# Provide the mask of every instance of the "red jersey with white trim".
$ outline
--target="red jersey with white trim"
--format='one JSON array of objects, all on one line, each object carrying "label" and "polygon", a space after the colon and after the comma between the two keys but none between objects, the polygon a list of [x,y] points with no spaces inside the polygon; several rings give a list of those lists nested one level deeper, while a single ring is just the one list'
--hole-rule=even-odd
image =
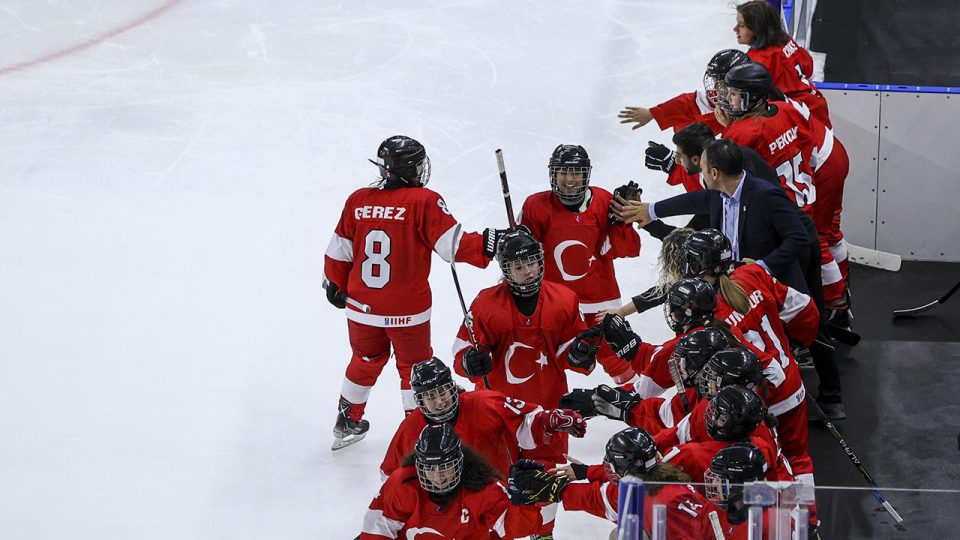
[{"label": "red jersey with white trim", "polygon": [[778,281],[757,264],[748,264],[737,267],[730,276],[748,295],[750,308],[746,314],[735,312],[723,298],[722,294],[718,294],[715,316],[741,332],[745,342],[753,346],[760,357],[766,378],[773,384],[769,387],[766,401],[772,415],[778,416],[803,403],[804,396],[802,378],[790,347],[790,339],[807,346],[815,339],[819,326],[819,312],[810,297]]},{"label": "red jersey with white trim", "polygon": [[702,122],[708,125],[715,134],[722,131],[723,127],[716,119],[713,106],[702,89],[692,92],[684,93],[651,108],[650,112],[662,131],[671,128],[675,132],[695,122]]},{"label": "red jersey with white trim", "polygon": [[[471,305],[469,312],[477,342],[490,348],[492,352],[493,369],[487,376],[492,390],[549,408],[557,407],[563,394],[568,392],[566,369],[589,375],[591,370],[573,367],[568,363],[567,354],[574,338],[587,327],[579,310],[579,302],[576,294],[564,285],[544,281],[541,286],[535,311],[531,316],[525,316],[518,310],[508,283],[504,282],[481,291]],[[471,346],[469,334],[465,325],[461,325],[453,347],[455,371],[462,376],[466,376],[462,363],[464,352]],[[473,377],[476,388],[483,388],[483,378]]]},{"label": "red jersey with white trim", "polygon": [[814,139],[804,118],[789,103],[778,102],[769,105],[777,111],[771,116],[748,116],[732,123],[725,130],[721,136],[734,140],[737,144],[754,148],[776,172],[787,194],[798,206],[801,210],[810,214],[817,198],[812,169],[810,165],[815,146]]},{"label": "red jersey with white trim", "polygon": [[428,279],[433,251],[449,262],[456,252],[456,259],[483,268],[491,261],[483,255],[483,235],[476,233],[462,233],[454,239],[457,223],[439,194],[425,187],[388,189],[371,187],[357,190],[348,198],[325,255],[325,276],[357,301],[370,306],[370,313],[363,313],[348,303],[346,317],[361,323],[378,327],[411,326],[427,321],[432,302]]},{"label": "red jersey with white trim", "polygon": [[507,538],[522,537],[537,532],[540,525],[540,512],[536,507],[511,505],[506,489],[501,482],[495,481],[485,486],[479,491],[471,491],[461,486],[456,495],[449,503],[441,507],[431,500],[428,492],[420,487],[415,466],[410,466],[396,469],[381,487],[380,491],[371,503],[364,517],[360,540],[389,539],[418,539],[422,540],[450,538],[484,540],[503,537]]},{"label": "red jersey with white trim", "polygon": [[678,334],[673,338],[660,345],[654,345],[642,341],[630,365],[639,375],[639,381],[635,385],[635,391],[644,399],[658,396],[663,393],[666,389],[674,386],[667,361],[673,355],[676,345],[683,336],[704,328],[700,326],[696,326],[684,333]]},{"label": "red jersey with white trim", "polygon": [[580,299],[582,312],[589,314],[619,307],[621,294],[617,282],[613,262],[615,258],[639,256],[640,236],[630,224],[609,224],[608,210],[612,197],[612,193],[592,185],[588,190],[590,197],[581,211],[574,212],[565,207],[551,191],[540,192],[527,198],[522,207],[520,222],[530,228],[531,232],[544,246],[545,280],[561,283],[572,289]]},{"label": "red jersey with white trim", "polygon": [[813,75],[814,64],[810,53],[791,38],[785,46],[770,46],[760,49],[748,49],[747,54],[751,60],[764,66],[771,74],[773,85],[783,91],[786,96],[806,104],[814,115],[827,125],[831,127],[826,100],[822,94],[810,80]]},{"label": "red jersey with white trim", "polygon": [[[663,462],[668,462],[680,466],[691,478],[691,483],[697,484],[704,482],[704,472],[708,469],[713,457],[722,449],[732,445],[732,441],[720,441],[712,439],[704,442],[692,442],[674,446],[663,454]],[[768,465],[768,472],[766,479],[771,480],[780,480],[780,472],[778,467],[769,465],[778,463],[778,450],[763,438],[754,435],[750,438],[750,442],[762,452]]]},{"label": "red jersey with white trim", "polygon": [[687,403],[692,410],[701,399],[695,388],[684,388],[684,394],[674,394],[668,400],[661,397],[653,397],[645,399],[631,409],[630,415],[626,420],[627,425],[640,427],[653,436],[666,429],[671,428],[688,415],[690,411],[684,406],[682,396],[686,396]]},{"label": "red jersey with white trim", "polygon": [[[472,392],[462,392],[459,396],[459,413],[450,423],[463,442],[478,452],[496,469],[506,476],[509,472],[510,465],[518,459],[520,449],[533,449],[543,443],[546,437],[540,414],[543,410],[539,405],[511,398],[494,391],[479,390]],[[400,423],[380,467],[382,476],[388,475],[398,468],[404,457],[413,450],[421,431],[429,423],[420,409],[416,409]]]},{"label": "red jersey with white trim", "polygon": [[[667,509],[666,524],[666,539],[677,539],[711,538],[708,513],[717,508],[690,485],[662,485],[656,494],[644,494],[644,529],[648,535],[652,534],[652,508],[656,505],[665,505]],[[570,483],[563,493],[562,503],[566,511],[584,511],[616,523],[618,515],[618,500],[619,488],[618,483],[607,481],[594,481],[587,483]]]}]

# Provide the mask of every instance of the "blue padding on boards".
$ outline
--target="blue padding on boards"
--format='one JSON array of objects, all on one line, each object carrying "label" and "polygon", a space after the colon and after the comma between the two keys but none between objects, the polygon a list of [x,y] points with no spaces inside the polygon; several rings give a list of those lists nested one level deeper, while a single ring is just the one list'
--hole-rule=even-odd
[{"label": "blue padding on boards", "polygon": [[644,496],[643,481],[638,478],[628,476],[620,479],[618,487],[618,540],[641,540],[643,536]]},{"label": "blue padding on boards", "polygon": [[960,94],[960,87],[930,86],[894,85],[855,83],[815,82],[818,89],[837,90],[872,91],[895,92],[918,93]]}]

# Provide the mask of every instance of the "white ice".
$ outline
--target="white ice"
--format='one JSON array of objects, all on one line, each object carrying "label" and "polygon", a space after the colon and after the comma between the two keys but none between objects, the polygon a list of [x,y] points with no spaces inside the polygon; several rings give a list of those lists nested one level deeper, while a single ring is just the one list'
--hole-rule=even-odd
[{"label": "white ice", "polygon": [[[700,85],[704,64],[717,49],[735,46],[730,0],[545,1],[72,0],[0,4],[0,509],[0,539],[281,539],[354,538],[363,513],[379,486],[378,463],[401,415],[396,371],[389,365],[372,394],[367,414],[373,425],[367,440],[335,454],[330,451],[337,396],[349,353],[343,313],[328,306],[321,288],[323,253],[347,194],[373,180],[375,169],[367,161],[383,138],[401,132],[423,141],[433,161],[432,188],[443,194],[455,216],[470,230],[506,224],[493,150],[503,147],[516,209],[530,193],[547,189],[546,159],[557,143],[583,143],[594,160],[594,183],[608,189],[638,179],[650,200],[678,192],[642,164],[647,139],[670,142],[653,124],[634,132],[617,122],[623,105],[651,105]],[[448,269],[435,257],[433,345],[446,360],[460,315]],[[625,297],[649,286],[659,243],[645,234],[641,257],[617,265]],[[602,538],[613,525],[586,514],[560,513],[558,538]],[[596,418],[571,453],[596,463],[616,423]],[[634,329],[652,343],[669,335],[659,310],[633,319]],[[483,271],[460,265],[467,300],[498,277],[494,265]],[[606,380],[600,370],[589,378],[571,375],[572,387],[594,386]],[[113,32],[164,5],[170,8],[121,33]]]}]

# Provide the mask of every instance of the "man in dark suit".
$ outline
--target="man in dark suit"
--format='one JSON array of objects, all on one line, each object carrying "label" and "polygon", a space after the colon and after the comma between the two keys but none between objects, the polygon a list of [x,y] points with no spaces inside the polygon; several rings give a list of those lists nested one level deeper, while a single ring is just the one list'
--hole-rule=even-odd
[{"label": "man in dark suit", "polygon": [[[780,186],[753,176],[744,170],[743,150],[730,139],[707,141],[699,160],[706,190],[686,193],[654,203],[629,201],[612,205],[614,212],[627,223],[636,223],[643,226],[660,217],[695,214],[708,214],[710,226],[723,232],[732,242],[734,260],[753,259],[779,280],[799,291],[809,294],[819,286],[819,272],[804,274],[802,261],[809,263],[812,247],[820,248],[816,238],[808,234],[797,206],[786,195]],[[818,401],[832,421],[847,417],[841,402],[839,374],[831,343],[822,321],[821,335],[811,347],[820,382]],[[816,280],[812,287],[808,286],[807,279]],[[819,263],[819,255],[814,262]]]},{"label": "man in dark suit", "polygon": [[780,187],[755,177],[744,171],[742,150],[731,139],[719,139],[707,143],[700,158],[701,169],[707,190],[682,194],[656,203],[629,202],[619,207],[621,218],[628,223],[637,223],[642,226],[658,218],[678,215],[705,214],[709,216],[710,226],[721,231],[732,241],[735,259],[753,259],[781,281],[802,292],[809,291],[798,261],[808,250],[809,239],[801,222],[798,209]]}]

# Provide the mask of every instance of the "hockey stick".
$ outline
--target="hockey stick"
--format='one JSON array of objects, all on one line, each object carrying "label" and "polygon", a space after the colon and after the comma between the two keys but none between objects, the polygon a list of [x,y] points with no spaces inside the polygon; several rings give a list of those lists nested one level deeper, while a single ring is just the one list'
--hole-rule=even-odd
[{"label": "hockey stick", "polygon": [[688,414],[692,411],[681,379],[677,362],[674,355],[671,355],[667,360],[667,364],[670,376],[675,385],[676,389],[681,401],[685,413]]},{"label": "hockey stick", "polygon": [[503,196],[508,218],[510,229],[515,230],[517,227],[516,219],[513,210],[505,168],[502,151],[501,149],[497,149],[495,152],[501,183]]},{"label": "hockey stick", "polygon": [[[452,247],[450,261],[450,266],[458,298],[462,309],[463,317],[463,323],[468,332],[471,343],[474,348],[478,348],[478,343],[473,329],[472,320],[469,315],[466,307],[455,264],[455,257],[458,245],[457,240],[460,235],[462,225],[457,223],[452,240]],[[486,390],[491,388],[487,375],[483,375],[482,377]]]},{"label": "hockey stick", "polygon": [[918,307],[898,310],[893,310],[893,318],[916,315],[928,311],[941,304],[945,303],[960,287],[960,282],[957,282],[946,294],[934,301]]},{"label": "hockey stick", "polygon": [[[348,296],[346,299],[346,303],[351,305],[364,313],[370,313],[372,308],[368,305],[360,302]],[[327,289],[329,285],[329,281],[325,278],[322,283],[323,288]]]},{"label": "hockey stick", "polygon": [[846,245],[850,262],[894,272],[899,271],[901,266],[901,257],[898,255],[846,243]]},{"label": "hockey stick", "polygon": [[833,423],[828,418],[821,408],[811,396],[807,393],[807,399],[816,413],[824,423],[828,430],[838,443],[869,485],[871,489],[870,490],[874,497],[881,505],[894,519],[898,524],[903,522],[903,519],[888,501],[884,498],[872,476],[865,468],[860,459],[855,455]]},{"label": "hockey stick", "polygon": [[857,333],[849,329],[833,325],[828,322],[827,325],[829,334],[839,342],[851,347],[856,346],[861,340],[861,336]]}]

